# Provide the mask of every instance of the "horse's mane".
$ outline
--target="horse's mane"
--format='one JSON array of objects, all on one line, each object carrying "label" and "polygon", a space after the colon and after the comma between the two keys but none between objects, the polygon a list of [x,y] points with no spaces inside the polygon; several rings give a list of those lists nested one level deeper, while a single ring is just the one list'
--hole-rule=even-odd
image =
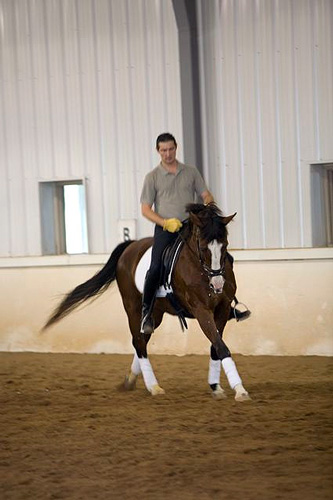
[{"label": "horse's mane", "polygon": [[212,202],[206,205],[199,203],[191,203],[186,205],[186,212],[196,214],[201,214],[207,217],[219,216],[223,216],[222,212],[221,211],[214,202]]},{"label": "horse's mane", "polygon": [[[198,203],[191,203],[186,205],[186,210],[190,215],[193,214],[200,220],[200,232],[202,237],[208,242],[214,239],[222,240],[226,238],[228,233],[227,228],[222,219],[223,215],[221,211],[214,202],[205,205]],[[193,228],[193,223],[189,217],[188,222],[184,227],[183,236],[186,240],[190,235]]]}]

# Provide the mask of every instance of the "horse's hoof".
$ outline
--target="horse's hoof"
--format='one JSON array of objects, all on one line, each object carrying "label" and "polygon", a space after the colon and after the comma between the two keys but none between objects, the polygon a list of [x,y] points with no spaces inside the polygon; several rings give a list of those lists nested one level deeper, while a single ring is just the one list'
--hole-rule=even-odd
[{"label": "horse's hoof", "polygon": [[251,398],[247,392],[245,391],[246,392],[242,392],[235,395],[235,399],[238,403],[239,402],[251,401]]},{"label": "horse's hoof", "polygon": [[218,400],[227,399],[227,395],[224,390],[223,390],[221,386],[218,385],[214,391],[213,390],[212,395],[213,399]]},{"label": "horse's hoof", "polygon": [[165,394],[165,392],[163,388],[162,389],[159,385],[155,385],[150,388],[150,393],[151,391],[152,396],[161,395]]},{"label": "horse's hoof", "polygon": [[129,375],[125,376],[124,384],[123,385],[124,389],[128,391],[132,391],[136,389],[136,376],[135,378],[131,378],[132,377],[128,376]]}]

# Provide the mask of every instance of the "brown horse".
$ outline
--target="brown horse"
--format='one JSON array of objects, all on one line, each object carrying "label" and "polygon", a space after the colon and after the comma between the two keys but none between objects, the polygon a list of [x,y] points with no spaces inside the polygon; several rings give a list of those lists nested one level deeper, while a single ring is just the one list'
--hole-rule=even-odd
[{"label": "brown horse", "polygon": [[[224,217],[215,204],[204,205],[200,204],[191,204],[186,207],[190,218],[180,234],[184,242],[172,274],[172,289],[178,300],[189,316],[197,319],[202,330],[211,343],[211,350],[208,381],[215,399],[225,398],[226,394],[220,385],[220,374],[222,366],[230,386],[235,392],[235,400],[240,401],[250,400],[249,395],[244,388],[229,350],[222,339],[222,334],[229,317],[232,302],[235,296],[236,284],[231,261],[227,253],[227,225],[235,215]],[[125,380],[124,387],[129,390],[134,389],[137,377],[142,374],[147,389],[152,395],[163,394],[163,390],[158,383],[147,355],[147,347],[150,337],[140,332],[142,296],[135,285],[135,271],[142,256],[152,244],[152,237],[135,241],[127,241],[118,245],[103,268],[94,276],[86,282],[78,286],[65,297],[46,324],[44,329],[55,323],[85,301],[105,291],[115,279],[117,282],[128,318],[135,353],[130,373]],[[175,311],[167,298],[158,298],[153,309],[155,328],[160,325],[165,312],[175,315]]]}]

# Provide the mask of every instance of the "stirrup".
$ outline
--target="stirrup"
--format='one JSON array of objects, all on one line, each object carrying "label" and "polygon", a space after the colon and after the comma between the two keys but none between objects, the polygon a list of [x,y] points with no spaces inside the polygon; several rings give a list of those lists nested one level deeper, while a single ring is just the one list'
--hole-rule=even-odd
[{"label": "stirrup", "polygon": [[[237,322],[242,321],[248,318],[251,314],[251,312],[245,304],[241,302],[235,301],[235,305],[233,308],[233,315]],[[244,306],[245,310],[246,311],[241,311],[235,307],[239,305],[240,305]]]},{"label": "stirrup", "polygon": [[154,331],[154,321],[152,317],[148,312],[142,319],[140,327],[140,333],[147,335],[151,335]]}]

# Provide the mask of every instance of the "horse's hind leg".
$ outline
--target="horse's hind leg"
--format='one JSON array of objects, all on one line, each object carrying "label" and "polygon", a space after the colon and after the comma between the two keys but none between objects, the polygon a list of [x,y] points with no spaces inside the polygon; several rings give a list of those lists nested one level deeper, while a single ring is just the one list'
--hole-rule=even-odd
[{"label": "horse's hind leg", "polygon": [[131,391],[135,389],[136,387],[136,382],[138,377],[141,373],[141,369],[139,361],[139,359],[136,353],[135,353],[132,361],[130,373],[125,377],[124,386],[125,390]]},{"label": "horse's hind leg", "polygon": [[[140,372],[143,377],[144,382],[147,389],[153,396],[159,395],[165,393],[164,389],[160,386],[155,375],[151,364],[148,358],[146,348],[148,342],[150,338],[150,335],[145,335],[141,333],[138,335],[133,337],[133,345],[136,351],[132,365],[131,370],[132,378],[137,377]],[[142,347],[144,343],[144,349]]]},{"label": "horse's hind leg", "polygon": [[139,360],[141,371],[145,385],[148,391],[154,396],[158,395],[165,394],[164,390],[159,384],[154,373],[153,369],[148,357],[139,358]]},{"label": "horse's hind leg", "polygon": [[[130,327],[132,334],[132,342],[136,352],[133,359],[130,374],[126,377],[124,385],[125,389],[130,390],[135,389],[137,377],[142,374],[145,385],[147,389],[153,396],[163,394],[166,392],[160,387],[155,375],[147,354],[147,345],[151,335],[143,335],[140,331],[140,315],[136,318],[131,317],[130,323]],[[158,317],[156,322],[157,326],[160,324],[161,319]]]},{"label": "horse's hind leg", "polygon": [[[131,366],[130,372],[125,378],[124,384],[124,388],[129,391],[136,389],[137,378],[142,374],[147,390],[153,395],[164,394],[165,392],[159,385],[155,376],[150,362],[148,358],[139,358],[137,352],[135,352]],[[145,335],[146,340],[148,335]]]}]

